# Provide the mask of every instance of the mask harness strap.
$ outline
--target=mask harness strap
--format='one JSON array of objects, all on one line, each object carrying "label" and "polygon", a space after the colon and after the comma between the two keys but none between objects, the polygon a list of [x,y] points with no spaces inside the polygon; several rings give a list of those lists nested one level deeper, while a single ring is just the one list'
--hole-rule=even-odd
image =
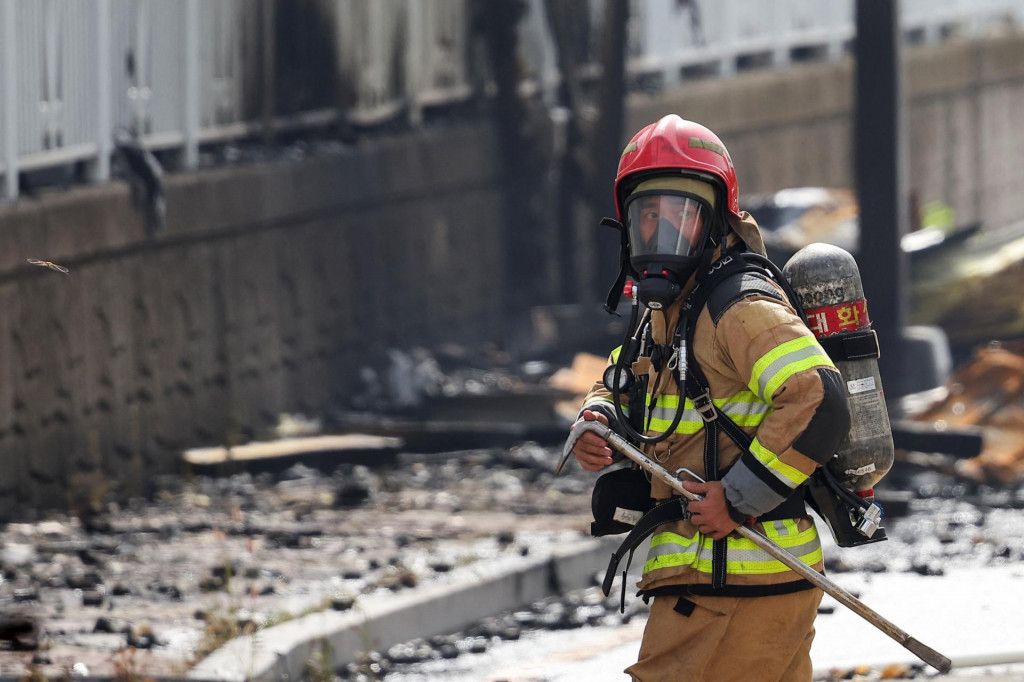
[{"label": "mask harness strap", "polygon": [[608,293],[604,307],[607,313],[618,315],[616,311],[617,305],[621,298],[626,279],[632,271],[629,256],[628,234],[623,224],[612,218],[606,217],[601,220],[600,225],[619,230],[620,236],[620,269],[616,279]]}]

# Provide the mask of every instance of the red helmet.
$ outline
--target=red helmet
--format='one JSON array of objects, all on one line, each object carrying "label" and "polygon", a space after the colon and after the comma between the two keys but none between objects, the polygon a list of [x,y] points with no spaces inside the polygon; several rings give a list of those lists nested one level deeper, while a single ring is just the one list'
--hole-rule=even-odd
[{"label": "red helmet", "polygon": [[683,119],[677,115],[670,114],[640,130],[625,148],[620,158],[615,184],[615,196],[617,215],[620,222],[624,219],[623,208],[624,200],[635,183],[647,176],[663,174],[673,171],[691,172],[697,176],[710,174],[724,192],[728,212],[739,218],[738,191],[736,172],[727,150],[717,135],[703,125]]}]

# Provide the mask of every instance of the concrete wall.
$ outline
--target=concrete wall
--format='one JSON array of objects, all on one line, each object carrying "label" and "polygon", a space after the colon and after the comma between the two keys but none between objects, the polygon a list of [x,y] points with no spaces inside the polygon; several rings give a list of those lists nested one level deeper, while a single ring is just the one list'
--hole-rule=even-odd
[{"label": "concrete wall", "polygon": [[[364,141],[356,148],[299,160],[224,168],[168,177],[168,227],[150,236],[124,184],[57,190],[0,207],[0,518],[22,517],[36,508],[68,505],[82,511],[111,493],[136,495],[151,474],[176,470],[182,448],[236,442],[269,428],[285,410],[314,414],[351,389],[365,358],[388,348],[497,338],[501,299],[500,195],[494,130],[484,124],[465,124]],[[976,44],[950,45],[907,52],[911,184],[922,201],[942,198],[954,205],[962,221],[980,218],[999,224],[1024,212],[1024,132],[1017,112],[1024,111],[1024,39],[1013,37]],[[722,135],[735,159],[743,193],[800,185],[851,186],[852,68],[848,65],[813,65],[697,83],[658,98],[636,97],[629,103],[629,132],[670,111],[708,124]],[[69,276],[29,265],[25,258],[48,259],[72,268]],[[557,263],[512,264],[527,276],[554,271]]]},{"label": "concrete wall", "polygon": [[[462,341],[480,340],[495,324],[499,258],[495,147],[491,129],[479,125],[373,141],[360,148],[299,161],[236,167],[170,177],[166,188],[168,224],[163,232],[149,237],[126,185],[116,184],[52,192],[0,208],[0,519],[33,508],[67,504],[85,510],[111,492],[137,495],[149,475],[176,470],[183,447],[238,441],[276,424],[280,412],[298,410],[314,416],[333,398],[349,390],[366,356],[393,346],[438,343],[456,331]],[[25,263],[30,256],[70,267],[69,276]]]},{"label": "concrete wall", "polygon": [[[960,223],[982,220],[997,225],[1018,219],[1024,210],[1024,197],[1018,189],[1024,176],[1024,129],[1019,112],[1024,111],[1024,37],[1011,35],[980,42],[962,42],[904,50],[904,80],[909,186],[921,203],[940,199],[953,206]],[[839,64],[808,64],[771,72],[749,72],[731,80],[712,80],[692,82],[668,97],[637,96],[631,99],[627,127],[631,132],[669,112],[706,124],[718,133],[729,149],[738,172],[741,195],[803,185],[853,187],[853,128],[854,66],[852,60]]]}]

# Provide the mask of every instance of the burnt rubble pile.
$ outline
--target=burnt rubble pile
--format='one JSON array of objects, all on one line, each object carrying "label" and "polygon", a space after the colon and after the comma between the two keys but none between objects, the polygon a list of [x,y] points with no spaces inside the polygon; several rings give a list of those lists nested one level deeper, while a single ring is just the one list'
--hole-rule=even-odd
[{"label": "burnt rubble pile", "polygon": [[980,454],[956,464],[958,472],[965,476],[994,485],[1012,486],[1024,482],[1024,339],[1010,342],[993,342],[975,349],[970,359],[957,369],[949,380],[941,397],[914,416],[914,421],[930,425],[938,432],[956,429],[975,429],[981,431],[984,445]]},{"label": "burnt rubble pile", "polygon": [[345,401],[334,406],[324,417],[324,428],[335,433],[352,433],[401,438],[407,451],[439,453],[480,448],[509,448],[530,440],[551,447],[562,444],[577,409],[560,409],[563,402],[576,399],[573,393],[549,381],[556,367],[544,360],[515,361],[508,354],[492,349],[470,354],[456,347],[433,353],[421,348],[409,350],[388,349],[382,362],[368,364],[361,371],[359,384]]},{"label": "burnt rubble pile", "polygon": [[408,350],[389,348],[378,362],[367,364],[360,372],[357,385],[350,398],[348,408],[355,411],[391,414],[414,414],[430,400],[464,396],[479,396],[505,392],[520,392],[527,386],[541,381],[552,368],[548,363],[540,361],[516,363],[505,353],[495,348],[487,347],[475,352],[451,344],[436,352],[419,347]]}]

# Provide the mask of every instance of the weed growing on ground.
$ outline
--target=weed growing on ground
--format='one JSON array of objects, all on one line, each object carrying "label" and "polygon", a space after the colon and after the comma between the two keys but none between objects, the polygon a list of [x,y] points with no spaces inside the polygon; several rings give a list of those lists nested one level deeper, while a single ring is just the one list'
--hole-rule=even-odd
[{"label": "weed growing on ground", "polygon": [[261,627],[256,623],[250,620],[240,625],[236,610],[225,613],[213,612],[207,615],[202,637],[194,653],[194,660],[198,662],[230,640],[240,636],[253,634]]},{"label": "weed growing on ground", "polygon": [[238,608],[234,607],[226,612],[211,612],[205,616],[205,625],[202,637],[193,654],[192,664],[195,664],[229,641],[241,636],[256,635],[267,628],[286,622],[306,613],[295,615],[284,612],[277,612],[262,620],[250,619],[240,621]]},{"label": "weed growing on ground", "polygon": [[312,682],[330,682],[336,678],[333,667],[333,649],[326,638],[320,638],[313,646],[309,656],[305,662],[303,672],[303,679]]},{"label": "weed growing on ground", "polygon": [[31,663],[22,677],[21,677],[20,682],[49,682],[47,677],[37,665]]},{"label": "weed growing on ground", "polygon": [[143,677],[139,669],[139,665],[136,659],[136,655],[137,651],[135,647],[128,647],[119,651],[114,658],[114,674],[111,682],[155,682],[154,678],[150,677]]}]

